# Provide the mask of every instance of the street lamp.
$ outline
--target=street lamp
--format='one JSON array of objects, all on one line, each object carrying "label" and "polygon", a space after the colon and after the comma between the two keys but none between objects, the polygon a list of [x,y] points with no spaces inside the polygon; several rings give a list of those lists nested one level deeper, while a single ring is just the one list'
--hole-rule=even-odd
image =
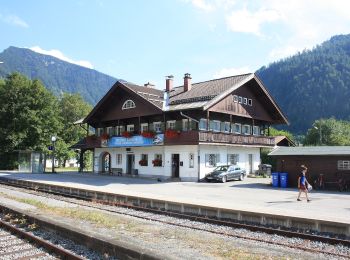
[{"label": "street lamp", "polygon": [[315,126],[314,125],[314,129],[319,130],[319,141],[321,146],[322,144],[322,137],[321,124],[319,127]]},{"label": "street lamp", "polygon": [[56,172],[55,171],[54,168],[55,152],[55,147],[56,137],[54,136],[51,137],[52,145],[52,173]]}]

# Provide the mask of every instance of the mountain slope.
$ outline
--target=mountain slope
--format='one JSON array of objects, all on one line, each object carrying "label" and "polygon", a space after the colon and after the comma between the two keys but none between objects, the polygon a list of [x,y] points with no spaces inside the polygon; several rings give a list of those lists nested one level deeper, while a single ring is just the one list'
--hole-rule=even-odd
[{"label": "mountain slope", "polygon": [[350,120],[350,35],[340,35],[334,37],[311,50],[303,52],[280,61],[271,64],[267,67],[263,67],[256,72],[267,87],[289,119],[291,125],[284,128],[294,133],[303,134],[311,125],[315,119],[333,117],[339,119]]},{"label": "mountain slope", "polygon": [[17,71],[25,75],[31,79],[40,79],[46,87],[56,94],[59,94],[63,92],[76,93],[80,93],[86,101],[92,104],[96,104],[100,99],[110,88],[117,80],[117,79],[97,71],[66,62],[51,56],[40,54],[25,48],[9,47],[0,54],[0,61],[5,62],[0,65],[0,76],[4,76],[9,73]]}]

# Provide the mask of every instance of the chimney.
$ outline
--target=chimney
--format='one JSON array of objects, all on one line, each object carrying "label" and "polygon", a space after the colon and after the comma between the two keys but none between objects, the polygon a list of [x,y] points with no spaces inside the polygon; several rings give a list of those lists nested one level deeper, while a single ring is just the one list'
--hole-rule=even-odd
[{"label": "chimney", "polygon": [[190,91],[191,89],[191,79],[192,79],[190,74],[188,73],[186,73],[184,77],[184,92]]},{"label": "chimney", "polygon": [[151,82],[148,82],[144,84],[144,87],[151,88],[155,86],[156,85],[149,83]]},{"label": "chimney", "polygon": [[173,86],[173,80],[174,76],[172,75],[168,75],[170,76],[166,76],[166,92],[168,92],[168,93],[172,90]]}]

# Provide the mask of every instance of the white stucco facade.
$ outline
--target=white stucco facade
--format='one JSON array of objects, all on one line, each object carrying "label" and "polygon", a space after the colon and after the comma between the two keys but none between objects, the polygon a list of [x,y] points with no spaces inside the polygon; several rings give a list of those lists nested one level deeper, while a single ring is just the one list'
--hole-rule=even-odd
[{"label": "white stucco facade", "polygon": [[[178,154],[179,158],[179,178],[183,181],[197,181],[204,178],[206,174],[212,171],[216,167],[208,162],[209,156],[215,155],[216,160],[214,164],[230,164],[229,155],[237,155],[237,164],[246,169],[248,173],[256,171],[260,162],[260,147],[243,147],[231,145],[201,144],[198,145],[176,145],[168,146],[164,145],[147,147],[133,147],[127,148],[123,147],[117,148],[96,148],[94,152],[94,172],[102,172],[103,165],[102,161],[106,153],[110,154],[111,169],[117,168],[121,169],[124,175],[128,170],[128,161],[132,156],[134,163],[132,168],[137,169],[139,176],[145,177],[167,179],[174,177],[174,173],[172,168],[174,154]],[[162,166],[154,166],[152,162],[157,154],[162,156]],[[139,162],[142,158],[142,154],[147,154],[148,162],[148,166],[141,166]]]}]

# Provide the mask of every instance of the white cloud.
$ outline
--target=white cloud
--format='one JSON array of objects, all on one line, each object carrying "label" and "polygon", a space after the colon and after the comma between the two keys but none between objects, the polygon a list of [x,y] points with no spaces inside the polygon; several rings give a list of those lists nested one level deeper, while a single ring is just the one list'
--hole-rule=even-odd
[{"label": "white cloud", "polygon": [[213,78],[221,78],[229,76],[244,74],[252,72],[248,66],[243,66],[245,67],[235,68],[224,68],[217,72],[213,75]]},{"label": "white cloud", "polygon": [[54,50],[44,50],[39,47],[39,46],[35,46],[30,48],[29,49],[38,53],[39,53],[52,56],[67,62],[82,66],[88,68],[92,69],[94,68],[92,64],[88,61],[83,60],[77,61],[76,61],[65,56],[61,51],[53,49]]},{"label": "white cloud", "polygon": [[194,6],[199,9],[204,11],[209,12],[213,10],[214,8],[214,6],[208,3],[204,0],[193,0],[191,1],[193,5]]},{"label": "white cloud", "polygon": [[259,36],[262,35],[261,30],[261,26],[265,23],[269,22],[273,22],[281,19],[281,15],[277,11],[273,10],[261,9],[255,12],[251,12],[245,8],[244,9],[232,11],[231,14],[226,17],[226,22],[229,29],[234,32],[252,33]]},{"label": "white cloud", "polygon": [[28,28],[29,26],[26,22],[17,16],[15,15],[5,15],[5,16],[0,14],[0,20],[1,20],[9,24],[20,27],[24,28]]},{"label": "white cloud", "polygon": [[270,0],[263,3],[280,13],[282,18],[281,24],[288,34],[284,37],[279,39],[275,38],[276,42],[279,46],[270,51],[269,58],[272,60],[289,56],[306,49],[310,49],[316,45],[319,44],[333,36],[339,34],[345,34],[350,32],[350,17],[348,13],[350,9],[350,2],[342,0],[333,0],[331,4],[328,0],[311,0],[307,1],[293,0],[289,0],[287,6],[283,1],[275,0]]}]

